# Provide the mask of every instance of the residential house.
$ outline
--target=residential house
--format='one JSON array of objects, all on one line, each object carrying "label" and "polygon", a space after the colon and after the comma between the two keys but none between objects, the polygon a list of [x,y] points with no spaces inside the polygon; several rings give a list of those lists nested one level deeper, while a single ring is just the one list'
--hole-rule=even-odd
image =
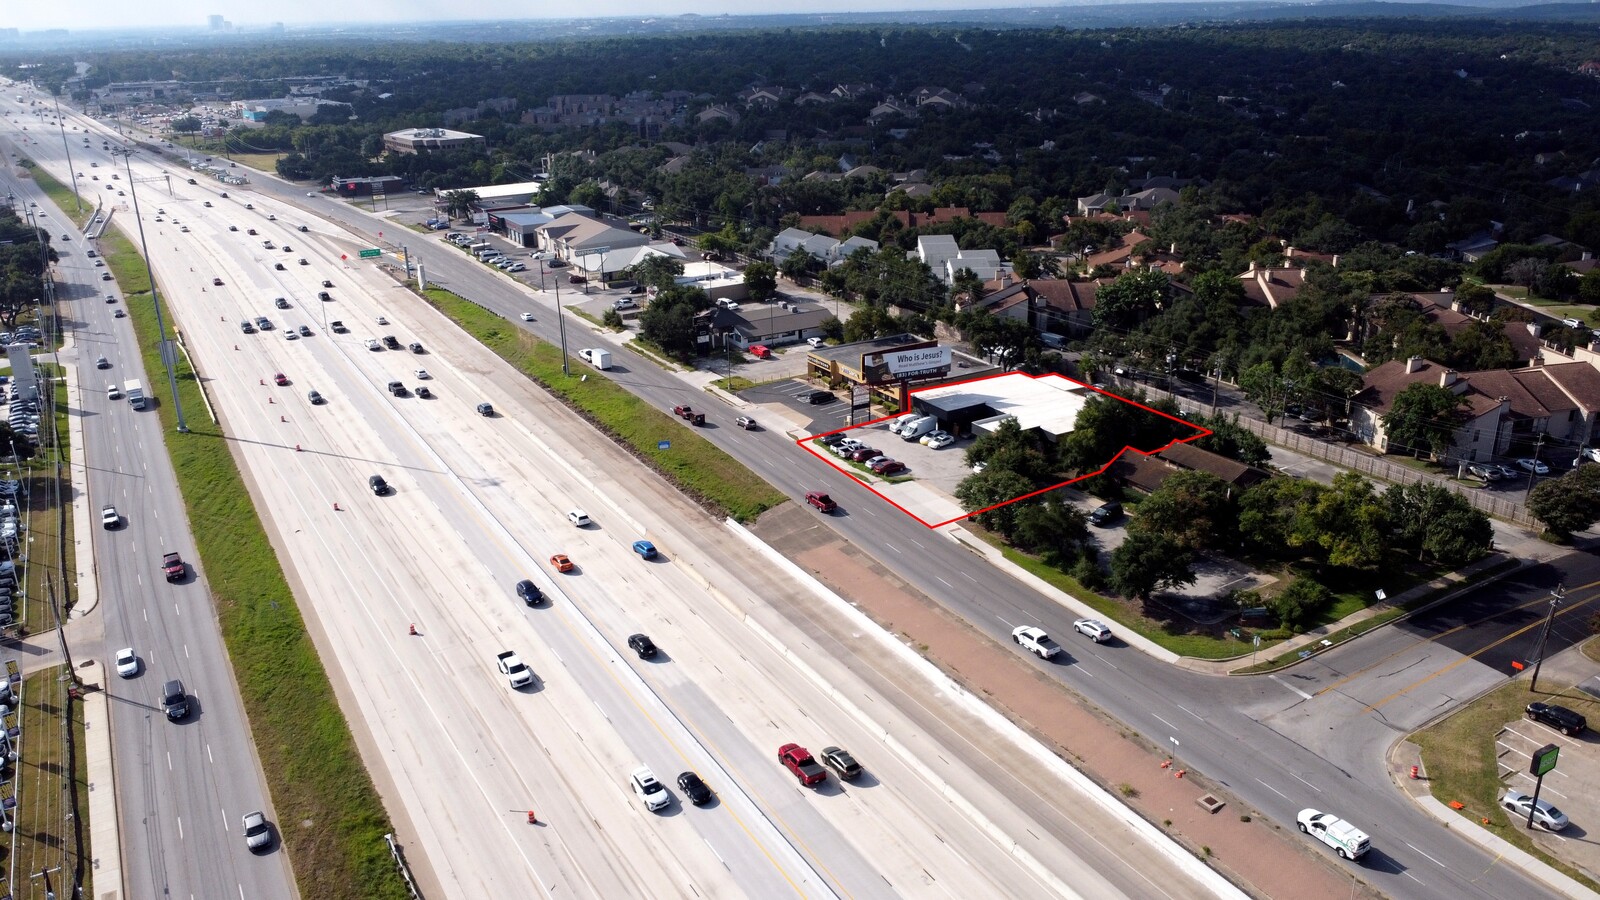
[{"label": "residential house", "polygon": [[1270,473],[1225,456],[1184,443],[1176,443],[1154,454],[1148,455],[1134,451],[1126,451],[1112,463],[1107,472],[1112,478],[1145,493],[1152,493],[1174,474],[1184,471],[1198,471],[1213,475],[1235,489],[1242,490],[1271,477]]},{"label": "residential house", "polygon": [[650,244],[650,237],[630,229],[614,227],[583,213],[569,212],[536,229],[538,247],[553,251],[559,258],[592,272],[613,271],[605,257],[614,251]]},{"label": "residential house", "polygon": [[737,98],[746,108],[759,107],[770,107],[778,105],[785,101],[789,93],[788,89],[781,87],[753,87],[738,93]]},{"label": "residential house", "polygon": [[917,107],[927,106],[945,109],[954,109],[963,108],[969,104],[961,95],[944,88],[923,87],[918,90],[913,98]]},{"label": "residential house", "polygon": [[1262,267],[1251,261],[1248,271],[1237,277],[1244,282],[1246,303],[1276,309],[1296,296],[1304,285],[1304,269],[1297,267]]},{"label": "residential house", "polygon": [[704,124],[718,120],[727,122],[735,125],[740,119],[739,113],[722,105],[713,105],[697,113],[695,117],[697,124]]},{"label": "residential house", "polygon": [[1039,333],[1081,337],[1092,331],[1092,317],[1100,281],[1075,281],[1063,279],[1015,279],[1008,273],[1000,273],[996,278],[985,282],[980,296],[957,298],[957,311],[982,310],[994,315],[1022,320]]},{"label": "residential house", "polygon": [[981,279],[986,280],[996,278],[1002,273],[1010,274],[1010,265],[999,259],[997,252],[991,249],[979,250],[960,250],[953,235],[919,235],[917,250],[908,252],[907,256],[921,261],[931,269],[934,275],[947,284],[953,282],[955,275],[963,269],[969,269]]},{"label": "residential house", "polygon": [[879,248],[878,242],[862,237],[852,237],[842,242],[828,235],[814,233],[795,228],[788,228],[778,234],[767,250],[774,262],[780,264],[795,252],[802,250],[827,265],[833,265],[845,259],[857,250],[864,248],[874,252]]}]

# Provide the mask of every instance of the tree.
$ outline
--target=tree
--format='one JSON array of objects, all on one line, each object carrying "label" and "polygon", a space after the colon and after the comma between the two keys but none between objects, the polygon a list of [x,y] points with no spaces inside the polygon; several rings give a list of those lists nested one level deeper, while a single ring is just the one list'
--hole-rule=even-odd
[{"label": "tree", "polygon": [[1329,488],[1307,479],[1275,477],[1251,486],[1239,500],[1239,533],[1246,547],[1253,552],[1277,559],[1292,560],[1305,556],[1310,549],[1320,552],[1315,516],[1317,505]]},{"label": "tree", "polygon": [[1016,531],[1018,504],[1009,502],[1032,491],[1035,487],[1028,478],[1010,469],[997,467],[967,476],[957,485],[955,497],[969,513],[1001,504],[1006,504],[973,517],[978,524],[1002,535],[1011,540]]},{"label": "tree", "polygon": [[172,120],[169,127],[174,132],[181,134],[195,134],[202,130],[202,124],[199,118],[192,115],[186,115]]},{"label": "tree", "polygon": [[1171,475],[1139,505],[1139,513],[1129,526],[1129,531],[1144,530],[1163,535],[1187,550],[1198,551],[1210,548],[1232,548],[1237,532],[1237,514],[1228,485],[1216,476],[1196,471],[1182,471]]},{"label": "tree", "polygon": [[1558,478],[1543,480],[1531,490],[1527,503],[1528,512],[1544,524],[1549,532],[1560,537],[1566,537],[1577,531],[1585,530],[1600,520],[1600,466],[1585,465],[1573,470]]},{"label": "tree", "polygon": [[1239,376],[1239,385],[1245,396],[1259,408],[1269,424],[1282,413],[1287,403],[1286,391],[1282,380],[1272,362],[1261,362],[1241,372]]},{"label": "tree", "polygon": [[1406,485],[1392,485],[1383,494],[1388,520],[1392,523],[1394,539],[1400,547],[1415,550],[1420,561],[1431,556],[1435,561],[1453,568],[1467,564],[1487,553],[1492,545],[1493,531],[1487,515],[1474,507],[1458,493],[1434,484],[1419,482]]},{"label": "tree", "polygon": [[1434,456],[1442,455],[1453,444],[1455,433],[1465,421],[1464,410],[1468,403],[1465,398],[1435,384],[1419,382],[1409,385],[1396,396],[1389,412],[1382,419],[1389,446],[1420,453],[1425,450]]},{"label": "tree", "polygon": [[777,270],[772,264],[764,262],[752,262],[746,268],[744,274],[744,281],[749,292],[750,299],[757,302],[765,301],[773,297],[777,291]]},{"label": "tree", "polygon": [[805,277],[817,269],[817,261],[809,252],[802,248],[796,248],[784,258],[779,269],[783,275],[793,281]]},{"label": "tree", "polygon": [[1357,473],[1345,472],[1336,476],[1331,489],[1320,495],[1313,511],[1318,543],[1326,553],[1329,565],[1372,570],[1384,559],[1388,529],[1387,509],[1375,495],[1371,482]]},{"label": "tree", "polygon": [[1014,518],[1014,531],[1010,538],[1016,546],[1039,555],[1048,564],[1060,566],[1088,540],[1087,514],[1075,506],[1053,499],[1032,498],[1018,503]]},{"label": "tree", "polygon": [[1333,597],[1327,587],[1308,577],[1298,576],[1281,593],[1265,602],[1283,627],[1297,633],[1302,631],[1311,620],[1329,606]]},{"label": "tree", "polygon": [[673,287],[660,292],[640,315],[641,337],[654,343],[668,353],[682,359],[692,357],[697,350],[695,314],[710,307],[710,300],[702,289],[691,287]]},{"label": "tree", "polygon": [[1110,586],[1118,593],[1132,599],[1147,601],[1156,590],[1195,583],[1196,577],[1190,568],[1194,558],[1191,552],[1169,537],[1147,531],[1130,530],[1125,540],[1113,551],[1110,562]]},{"label": "tree", "polygon": [[663,291],[669,290],[676,285],[676,278],[684,273],[684,264],[682,260],[663,254],[653,253],[626,270],[624,274],[641,284]]},{"label": "tree", "polygon": [[986,472],[992,469],[1005,469],[1014,472],[1026,478],[1030,486],[1012,496],[1019,496],[1054,480],[1055,463],[1052,454],[1048,452],[1049,442],[1036,431],[1023,431],[1015,418],[1009,418],[1000,422],[995,429],[980,434],[966,452],[965,460],[969,466],[983,465]]},{"label": "tree", "polygon": [[1158,312],[1164,304],[1170,285],[1170,276],[1158,269],[1130,269],[1117,277],[1115,281],[1098,289],[1093,318],[1094,328],[1118,331],[1130,328]]},{"label": "tree", "polygon": [[470,214],[471,206],[479,201],[479,197],[475,190],[451,190],[444,193],[441,198],[443,200],[446,213],[450,218],[464,218]]},{"label": "tree", "polygon": [[887,310],[876,306],[862,306],[849,316],[843,327],[843,339],[847,342],[854,342],[872,339],[901,331],[899,323]]}]

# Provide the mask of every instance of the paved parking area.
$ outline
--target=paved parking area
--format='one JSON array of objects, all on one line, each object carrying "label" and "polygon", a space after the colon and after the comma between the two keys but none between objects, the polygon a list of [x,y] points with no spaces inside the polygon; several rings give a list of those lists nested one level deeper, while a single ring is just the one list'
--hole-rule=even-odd
[{"label": "paved parking area", "polygon": [[[1548,744],[1560,746],[1558,768],[1545,777],[1540,799],[1551,803],[1567,815],[1571,824],[1561,832],[1549,832],[1537,827],[1528,833],[1540,848],[1594,876],[1600,872],[1600,786],[1600,738],[1592,728],[1583,735],[1568,737],[1545,725],[1520,718],[1507,724],[1494,741],[1502,785],[1532,795],[1536,779],[1528,773],[1532,752]],[[1525,828],[1525,820],[1502,808],[1514,827]],[[1594,693],[1600,693],[1600,679],[1592,679],[1587,686]]]}]

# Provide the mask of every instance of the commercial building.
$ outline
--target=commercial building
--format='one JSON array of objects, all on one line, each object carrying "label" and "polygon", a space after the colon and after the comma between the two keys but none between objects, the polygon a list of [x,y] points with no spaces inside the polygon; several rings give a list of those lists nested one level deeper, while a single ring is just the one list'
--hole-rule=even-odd
[{"label": "commercial building", "polygon": [[375,176],[371,177],[336,177],[330,180],[330,187],[341,197],[353,197],[381,195],[403,190],[405,180],[398,176]]},{"label": "commercial building", "polygon": [[1032,376],[1018,371],[1006,374],[920,390],[911,395],[911,410],[937,417],[940,427],[953,434],[962,435],[993,431],[1005,420],[1014,419],[1024,431],[1038,430],[1054,442],[1071,432],[1092,391],[1082,384],[1058,375]]},{"label": "commercial building", "polygon": [[858,388],[868,391],[874,400],[895,409],[905,409],[911,386],[942,380],[949,375],[952,358],[950,347],[940,347],[936,339],[927,339],[908,333],[838,345],[817,347],[807,354],[807,376],[835,385],[848,386],[853,392]]},{"label": "commercial building", "polygon": [[387,150],[400,153],[414,153],[474,147],[481,149],[485,146],[484,136],[440,128],[414,128],[384,134],[384,145]]}]

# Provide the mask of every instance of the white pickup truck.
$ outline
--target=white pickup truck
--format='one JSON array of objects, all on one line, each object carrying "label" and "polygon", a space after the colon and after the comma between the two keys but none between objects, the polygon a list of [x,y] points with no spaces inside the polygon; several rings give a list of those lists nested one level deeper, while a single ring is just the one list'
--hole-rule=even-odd
[{"label": "white pickup truck", "polygon": [[514,651],[504,651],[496,655],[498,671],[507,677],[509,685],[514,689],[530,685],[534,682],[533,672],[520,659]]}]

